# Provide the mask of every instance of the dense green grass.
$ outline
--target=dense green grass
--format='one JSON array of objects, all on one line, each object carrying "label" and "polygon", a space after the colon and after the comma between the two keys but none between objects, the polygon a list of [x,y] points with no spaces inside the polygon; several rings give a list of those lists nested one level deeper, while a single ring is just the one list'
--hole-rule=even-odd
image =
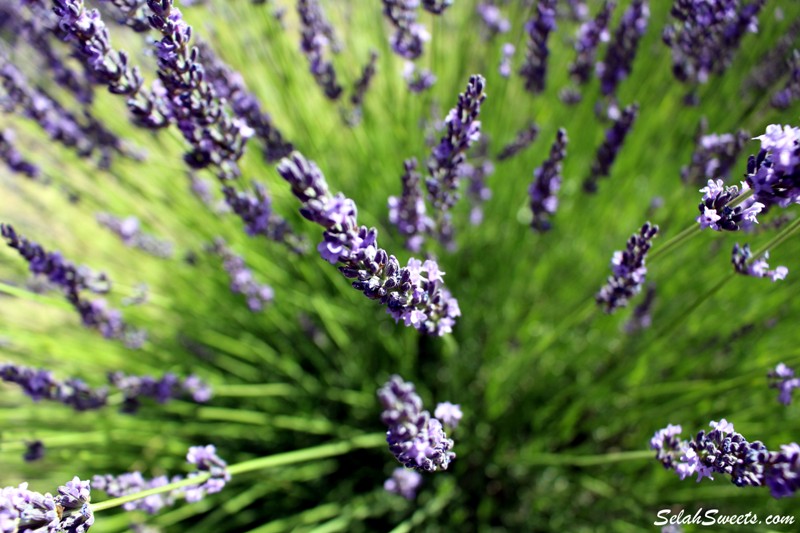
[{"label": "dense green grass", "polygon": [[[532,119],[541,126],[537,142],[517,157],[497,164],[482,226],[469,226],[465,200],[456,209],[458,250],[432,249],[464,314],[450,337],[429,339],[394,322],[380,305],[366,299],[316,253],[295,257],[281,245],[245,236],[238,218],[213,214],[189,193],[179,134],[174,127],[155,136],[129,125],[123,100],[100,90],[93,110],[114,131],[149,154],[143,163],[119,158],[107,172],[46,139],[33,122],[4,114],[3,120],[16,129],[21,149],[54,181],[48,188],[0,170],[0,219],[47,247],[112,276],[115,306],[142,281],[151,288],[147,305],[123,308],[127,322],[148,329],[151,341],[135,353],[84,328],[56,291],[39,296],[17,291],[0,300],[0,359],[53,369],[58,377],[77,376],[101,386],[106,372],[198,374],[215,386],[216,397],[206,407],[177,401],[161,406],[147,404],[135,417],[107,410],[76,414],[62,406],[32,403],[14,387],[0,385],[0,464],[3,487],[27,480],[35,490],[50,491],[71,477],[139,470],[152,475],[183,472],[186,447],[212,442],[229,464],[384,431],[375,391],[394,372],[415,383],[429,410],[444,399],[461,404],[466,417],[454,435],[458,457],[449,471],[428,476],[415,503],[384,492],[381,484],[397,464],[384,446],[236,476],[221,494],[147,518],[116,510],[97,513],[97,533],[123,531],[132,520],[144,520],[167,531],[382,531],[402,523],[400,531],[625,531],[652,530],[657,510],[715,508],[726,514],[793,514],[796,502],[772,500],[767,489],[738,489],[725,479],[683,482],[660,466],[647,450],[651,434],[670,423],[683,424],[685,436],[725,417],[750,440],[761,440],[771,449],[798,439],[799,409],[780,405],[764,376],[776,363],[800,364],[797,345],[799,245],[795,237],[770,250],[772,262],[790,267],[783,282],[732,276],[729,251],[736,240],[758,249],[779,233],[772,229],[737,235],[700,232],[649,263],[648,279],[658,285],[652,328],[629,336],[623,330],[630,308],[608,317],[594,307],[594,295],[609,274],[609,258],[646,219],[662,227],[654,251],[695,222],[700,193],[680,181],[680,166],[689,163],[701,115],[716,133],[745,128],[758,136],[770,123],[797,124],[798,105],[780,114],[768,106],[771,93],[742,92],[743,81],[800,12],[800,4],[775,0],[761,13],[759,34],[747,36],[729,71],[698,90],[700,105],[686,108],[682,100],[688,89],[672,78],[670,52],[659,39],[672,2],[652,0],[651,18],[631,75],[619,88],[620,104],[639,103],[641,112],[610,176],[591,197],[581,189],[607,125],[593,114],[599,95],[597,80],[586,87],[582,104],[568,108],[557,96],[566,83],[576,23],[561,19],[552,37],[548,89],[537,97],[526,93],[518,75],[506,81],[496,72],[504,37],[482,41],[473,2],[459,0],[443,17],[421,16],[433,35],[420,62],[434,71],[439,80],[428,94],[409,94],[401,80],[402,61],[390,51],[380,2],[323,2],[344,47],[333,63],[349,88],[372,48],[379,50],[378,73],[366,97],[362,124],[350,129],[316,86],[299,51],[297,20],[290,2],[284,31],[271,15],[271,7],[221,0],[184,11],[191,23],[245,79],[290,141],[323,170],[331,187],[357,201],[360,223],[379,227],[381,245],[404,261],[403,239],[387,222],[386,197],[399,194],[403,159],[429,155],[419,121],[428,120],[434,101],[445,114],[475,72],[486,76],[488,96],[480,116],[493,155]],[[549,234],[534,234],[527,224],[527,188],[560,126],[570,138],[559,211]],[[249,313],[242,297],[231,294],[219,260],[203,252],[204,244],[222,235],[276,293],[276,303],[261,313]],[[97,211],[138,216],[149,231],[174,242],[179,253],[167,262],[128,248],[93,220]],[[315,246],[322,232],[300,217],[288,187],[253,145],[242,163],[245,179],[266,182],[278,211]],[[129,50],[151,81],[155,62],[139,35],[111,26],[115,46]],[[0,250],[0,293],[25,284],[27,266],[10,249]],[[505,9],[514,24],[508,40],[524,51],[523,24],[532,11],[513,2]],[[43,439],[47,456],[33,465],[22,463],[23,440]],[[18,64],[35,56],[23,46],[12,55]],[[63,186],[81,194],[77,205],[66,201]],[[752,142],[732,178],[744,173],[744,157],[759,148]],[[189,251],[198,255],[195,265],[182,260]]]}]

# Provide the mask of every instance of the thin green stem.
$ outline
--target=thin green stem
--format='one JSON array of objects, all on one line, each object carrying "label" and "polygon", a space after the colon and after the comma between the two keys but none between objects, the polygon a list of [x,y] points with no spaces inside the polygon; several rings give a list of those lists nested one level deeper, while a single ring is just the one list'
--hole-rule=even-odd
[{"label": "thin green stem", "polygon": [[529,466],[574,466],[579,467],[594,466],[629,461],[634,461],[647,459],[651,459],[655,456],[652,451],[629,451],[625,452],[620,452],[595,455],[568,455],[553,453],[537,453],[520,457],[520,463]]},{"label": "thin green stem", "polygon": [[[378,447],[386,444],[386,439],[384,433],[362,435],[343,441],[335,442],[299,450],[272,455],[242,462],[229,467],[228,471],[232,476],[252,471],[260,470],[343,455],[353,450]],[[127,503],[150,496],[164,493],[187,486],[201,484],[210,477],[210,473],[204,473],[197,476],[185,479],[159,487],[112,499],[91,505],[92,512],[97,512],[120,506]]]},{"label": "thin green stem", "polygon": [[662,255],[686,241],[693,236],[699,234],[699,226],[695,223],[681,231],[680,233],[673,237],[661,246],[657,248],[650,254],[648,259],[651,263],[658,257]]}]

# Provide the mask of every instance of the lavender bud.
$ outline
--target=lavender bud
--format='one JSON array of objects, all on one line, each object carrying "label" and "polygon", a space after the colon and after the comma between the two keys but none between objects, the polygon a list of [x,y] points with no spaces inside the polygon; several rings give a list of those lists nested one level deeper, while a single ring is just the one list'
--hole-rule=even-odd
[{"label": "lavender bud", "polygon": [[422,483],[422,475],[418,472],[405,468],[396,468],[393,472],[391,477],[386,480],[384,484],[384,489],[388,492],[399,495],[409,500],[413,500],[416,496],[417,491]]},{"label": "lavender bud", "polygon": [[767,376],[770,381],[769,387],[780,390],[779,401],[785,405],[789,405],[791,402],[793,389],[800,388],[800,378],[795,377],[795,373],[793,368],[789,367],[783,363],[779,363],[775,368],[769,372]]}]

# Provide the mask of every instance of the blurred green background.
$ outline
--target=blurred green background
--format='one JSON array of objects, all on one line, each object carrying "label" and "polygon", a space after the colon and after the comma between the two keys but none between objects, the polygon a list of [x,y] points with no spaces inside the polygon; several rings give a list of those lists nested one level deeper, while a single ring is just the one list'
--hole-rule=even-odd
[{"label": "blurred green background", "polygon": [[[48,140],[35,123],[11,114],[0,119],[15,131],[20,149],[53,183],[33,183],[0,168],[0,219],[50,250],[109,275],[115,284],[111,299],[132,325],[147,329],[150,341],[136,352],[80,326],[78,317],[56,291],[38,295],[8,287],[27,287],[27,266],[12,249],[0,248],[0,360],[51,369],[60,379],[75,376],[99,387],[113,369],[135,374],[196,373],[215,387],[215,397],[207,406],[178,401],[162,405],[148,403],[133,417],[109,409],[76,414],[66,406],[32,402],[16,387],[0,383],[0,479],[4,487],[29,480],[32,490],[51,491],[71,477],[140,470],[147,475],[184,473],[187,446],[213,443],[229,464],[385,430],[375,392],[394,372],[415,383],[428,409],[445,400],[460,404],[466,416],[453,435],[457,457],[449,471],[426,476],[417,500],[410,502],[382,490],[383,481],[398,464],[384,446],[238,476],[221,493],[150,516],[116,510],[99,513],[93,532],[125,531],[131,522],[144,522],[167,532],[378,531],[628,531],[653,530],[658,510],[716,508],[723,514],[794,514],[794,500],[774,500],[766,489],[738,489],[726,479],[682,482],[651,457],[648,438],[667,423],[682,424],[685,437],[724,417],[750,440],[762,440],[771,450],[798,439],[799,408],[780,405],[765,376],[777,363],[800,364],[797,336],[800,243],[793,237],[771,251],[771,262],[789,267],[788,279],[778,283],[732,275],[729,252],[736,241],[759,249],[779,232],[767,223],[749,235],[702,232],[649,263],[648,279],[657,285],[652,327],[629,335],[623,330],[634,305],[609,317],[594,307],[594,295],[610,274],[609,259],[647,219],[661,226],[654,250],[694,223],[701,194],[680,180],[680,167],[689,164],[699,121],[705,115],[712,133],[748,129],[756,137],[771,123],[796,125],[800,105],[778,112],[768,105],[785,78],[768,90],[745,90],[745,81],[800,13],[800,3],[772,0],[760,13],[758,34],[747,34],[729,70],[698,89],[699,105],[683,105],[689,88],[672,78],[670,50],[660,41],[672,2],[652,0],[650,20],[630,76],[617,91],[621,106],[638,101],[641,111],[608,179],[601,180],[597,195],[581,190],[606,128],[593,111],[600,97],[596,79],[583,90],[583,102],[571,108],[560,101],[578,23],[561,16],[551,37],[547,91],[534,97],[517,74],[506,80],[496,72],[504,42],[516,44],[515,72],[521,63],[526,42],[523,25],[534,9],[518,1],[501,7],[513,25],[510,33],[484,40],[474,2],[460,0],[441,17],[420,14],[432,37],[418,63],[439,77],[433,89],[420,95],[408,92],[402,79],[403,61],[391,52],[381,2],[321,1],[343,47],[332,60],[345,87],[351,87],[372,49],[378,50],[377,74],[365,98],[362,123],[350,128],[316,85],[299,50],[298,20],[292,2],[211,1],[183,9],[194,30],[242,75],[286,137],[324,172],[332,189],[356,200],[360,223],[379,228],[381,245],[405,263],[404,239],[387,223],[387,196],[399,194],[403,159],[429,155],[421,122],[430,121],[433,107],[444,117],[474,72],[486,76],[488,96],[479,116],[493,156],[533,119],[542,130],[532,147],[496,167],[482,225],[470,226],[466,199],[456,209],[457,251],[431,248],[463,313],[452,335],[431,339],[395,323],[380,305],[365,298],[313,250],[322,231],[302,218],[286,184],[253,145],[241,162],[245,179],[266,182],[276,209],[312,244],[312,253],[297,257],[278,244],[246,236],[237,217],[216,215],[190,193],[181,137],[175,127],[153,134],[128,124],[124,100],[99,89],[92,110],[109,128],[148,155],[143,162],[117,157],[107,171]],[[554,230],[540,236],[529,229],[527,188],[561,126],[570,136]],[[203,250],[215,236],[223,236],[276,295],[274,305],[252,314],[240,295],[231,294],[221,261]],[[169,261],[127,247],[93,219],[99,211],[138,216],[147,231],[174,242],[177,254]],[[109,22],[115,48],[128,50],[149,81],[155,78],[155,60],[142,36]],[[37,74],[37,55],[20,45],[11,52],[13,61],[71,108],[80,109],[67,93]],[[21,460],[25,440],[41,439],[47,448],[45,459],[28,465]],[[139,283],[147,283],[151,300],[140,306],[121,306]],[[731,175],[734,184],[744,175],[746,156],[759,150],[757,140],[748,145]],[[276,6],[287,7],[284,29],[272,14]],[[620,1],[612,28],[630,2]],[[64,190],[78,193],[80,201],[71,204]],[[765,525],[739,529],[768,532]],[[592,16],[600,3],[588,2]]]}]

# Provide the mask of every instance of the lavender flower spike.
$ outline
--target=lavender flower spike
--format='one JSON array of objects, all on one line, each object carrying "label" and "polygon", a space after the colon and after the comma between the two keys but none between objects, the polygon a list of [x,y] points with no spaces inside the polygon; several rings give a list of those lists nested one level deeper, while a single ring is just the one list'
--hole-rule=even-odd
[{"label": "lavender flower spike", "polygon": [[516,49],[513,44],[509,43],[505,43],[501,50],[501,59],[500,63],[498,67],[498,71],[501,76],[505,78],[510,78],[512,69],[511,61]]},{"label": "lavender flower spike", "polygon": [[332,29],[325,19],[320,5],[316,0],[298,0],[297,9],[302,26],[301,49],[308,59],[311,73],[319,86],[323,89],[325,96],[332,100],[338,99],[342,92],[342,86],[336,81],[336,74],[332,63],[324,58],[325,50],[328,46],[332,35]]},{"label": "lavender flower spike", "polygon": [[742,182],[742,191],[740,192],[737,186],[723,186],[722,180],[709,180],[708,185],[700,190],[703,194],[702,202],[698,205],[700,213],[696,220],[700,225],[701,229],[710,228],[716,231],[736,231],[740,229],[749,227],[758,222],[756,216],[766,207],[762,203],[755,201],[755,197],[749,197],[737,205],[733,205],[749,188],[747,183]]},{"label": "lavender flower spike", "polygon": [[107,392],[106,388],[92,389],[81,380],[73,378],[62,381],[55,379],[50,371],[42,369],[35,369],[12,364],[0,364],[0,380],[20,386],[25,394],[35,401],[45,400],[58,402],[71,407],[77,411],[83,411],[99,409],[105,406],[107,402]]},{"label": "lavender flower spike", "polygon": [[788,273],[787,267],[783,266],[778,266],[773,270],[769,270],[769,265],[766,260],[770,257],[768,251],[761,257],[751,262],[753,255],[748,244],[741,247],[735,242],[732,254],[732,262],[736,271],[741,274],[759,278],[766,277],[770,278],[773,282],[784,279]]},{"label": "lavender flower spike", "polygon": [[418,472],[405,468],[396,468],[393,472],[391,477],[384,482],[384,489],[388,492],[400,495],[408,500],[413,500],[416,496],[417,491],[422,482],[422,475]]},{"label": "lavender flower spike", "polygon": [[98,223],[107,228],[118,236],[126,246],[137,248],[151,255],[161,258],[170,258],[173,254],[173,246],[171,242],[159,239],[142,231],[139,221],[136,217],[130,216],[122,219],[108,213],[99,213],[95,215]]},{"label": "lavender flower spike", "polygon": [[274,290],[269,285],[257,283],[252,272],[246,265],[243,258],[237,255],[228,247],[223,239],[217,237],[211,251],[223,259],[223,266],[229,277],[231,291],[246,296],[248,308],[253,312],[262,311],[264,307],[272,302],[274,298]]},{"label": "lavender flower spike", "polygon": [[449,212],[459,198],[458,191],[459,177],[458,166],[465,161],[465,151],[480,138],[481,126],[478,117],[481,105],[485,98],[485,79],[479,75],[472,75],[464,93],[460,94],[455,108],[451,109],[445,120],[447,128],[438,145],[433,149],[432,154],[427,163],[427,168],[430,175],[426,181],[428,196],[433,208],[439,239],[446,244],[452,243],[452,230]]},{"label": "lavender flower spike", "polygon": [[395,29],[395,33],[391,40],[391,47],[396,54],[408,60],[414,60],[423,53],[423,43],[429,40],[430,36],[425,28],[417,22],[417,8],[419,4],[418,0],[383,0],[384,7],[383,12]]},{"label": "lavender flower spike", "polygon": [[196,376],[190,375],[183,379],[171,373],[167,373],[158,379],[148,376],[139,376],[127,375],[122,372],[112,372],[108,374],[108,382],[120,391],[125,396],[121,410],[124,413],[132,414],[139,410],[141,397],[149,397],[162,404],[176,398],[189,397],[197,403],[204,403],[210,400],[212,392],[210,387]]},{"label": "lavender flower spike", "polygon": [[795,377],[795,372],[793,368],[789,367],[783,363],[779,363],[775,368],[769,372],[767,376],[770,381],[769,387],[780,390],[779,401],[785,405],[790,405],[792,398],[792,391],[797,388],[800,388],[800,378]]},{"label": "lavender flower spike", "polygon": [[10,130],[0,131],[0,157],[12,172],[21,174],[31,179],[37,179],[40,175],[40,169],[34,164],[24,159],[22,155],[17,151],[14,145],[14,133]]},{"label": "lavender flower spike", "polygon": [[482,3],[477,5],[476,9],[482,21],[485,28],[489,32],[489,37],[493,37],[498,34],[503,33],[507,33],[511,28],[511,24],[509,20],[503,17],[503,15],[499,7],[490,3]]},{"label": "lavender flower spike", "polygon": [[86,268],[79,268],[65,259],[57,252],[47,252],[39,245],[17,234],[12,226],[0,223],[0,233],[5,239],[8,246],[17,250],[22,257],[29,263],[29,269],[32,273],[46,276],[50,282],[61,287],[66,298],[81,316],[84,326],[97,330],[105,337],[111,339],[123,339],[130,348],[139,348],[144,341],[143,332],[134,330],[122,321],[121,313],[114,309],[109,308],[103,299],[87,301],[80,292],[84,290],[100,293],[109,291],[108,280],[104,275],[91,275]]},{"label": "lavender flower spike", "polygon": [[200,485],[186,490],[185,499],[189,502],[195,502],[201,500],[205,495],[220,492],[231,478],[227,468],[227,463],[217,455],[215,446],[211,445],[190,447],[187,456],[187,461],[191,464],[196,465],[199,472],[209,472],[212,476]]},{"label": "lavender flower spike", "polygon": [[681,167],[681,179],[686,183],[701,183],[709,179],[728,178],[732,167],[745,145],[751,138],[750,133],[745,130],[739,130],[734,133],[708,133],[708,124],[704,117],[699,124],[696,136],[696,146],[692,156],[690,165]]},{"label": "lavender flower spike", "polygon": [[570,65],[569,70],[571,77],[579,84],[586,84],[592,77],[598,45],[602,42],[608,42],[609,38],[608,26],[614,9],[616,5],[613,0],[605,0],[600,10],[594,19],[583,23],[578,30],[575,45],[577,56],[574,62]]},{"label": "lavender flower spike", "polygon": [[800,203],[800,128],[776,125],[769,125],[764,135],[756,137],[761,143],[761,150],[757,156],[751,156],[748,161],[746,183],[753,189],[755,201],[763,205],[765,211],[773,206],[784,208],[792,204]]},{"label": "lavender flower spike", "polygon": [[431,13],[436,14],[442,14],[446,9],[452,5],[453,0],[421,0],[423,8]]},{"label": "lavender flower spike", "polygon": [[595,297],[598,304],[603,306],[606,313],[613,313],[616,309],[627,306],[629,299],[639,293],[645,281],[646,273],[645,258],[651,246],[651,242],[658,232],[658,227],[646,222],[639,231],[630,237],[627,243],[626,250],[615,252],[612,258],[612,275],[608,279],[606,285],[602,287]]},{"label": "lavender flower spike", "polygon": [[606,132],[604,141],[600,146],[597,151],[596,157],[592,167],[590,175],[584,182],[583,187],[586,192],[593,193],[597,191],[597,183],[600,178],[609,176],[611,168],[632,126],[638,115],[638,104],[633,104],[623,109],[621,116]]},{"label": "lavender flower spike", "polygon": [[518,73],[525,78],[525,87],[528,92],[539,93],[545,89],[547,62],[549,52],[547,41],[549,35],[556,27],[555,17],[556,0],[538,0],[536,15],[526,23],[525,28],[529,38],[528,51],[525,62]]},{"label": "lavender flower spike", "polygon": [[513,141],[506,145],[496,157],[500,161],[510,158],[526,148],[535,141],[539,132],[539,127],[533,122],[531,122],[517,133]]},{"label": "lavender flower spike", "polygon": [[26,482],[16,487],[5,487],[0,490],[0,531],[5,533],[85,533],[94,523],[94,517],[90,505],[90,483],[77,477],[58,488],[58,494],[54,497],[50,493],[42,494],[28,490]]},{"label": "lavender flower spike", "polygon": [[646,30],[650,13],[648,4],[646,0],[634,0],[625,12],[614,34],[613,39],[609,45],[604,60],[596,65],[597,74],[601,82],[601,90],[604,95],[610,95],[614,93],[617,87],[630,73],[639,42]]},{"label": "lavender flower spike", "polygon": [[453,441],[447,437],[439,420],[431,417],[428,411],[422,410],[422,402],[412,383],[404,382],[400,376],[394,375],[378,392],[378,397],[384,410],[381,416],[383,422],[388,426],[387,439],[390,450],[401,463],[408,468],[431,472],[446,470],[455,455],[452,451]]},{"label": "lavender flower spike", "polygon": [[417,69],[416,65],[410,61],[406,61],[403,70],[403,77],[410,91],[414,93],[421,93],[431,88],[435,83],[437,79],[435,75],[428,69]]},{"label": "lavender flower spike", "polygon": [[566,131],[562,128],[557,131],[556,139],[551,148],[549,158],[539,167],[534,172],[534,180],[529,189],[530,203],[533,216],[532,223],[532,229],[542,232],[548,231],[551,227],[550,217],[555,214],[558,204],[557,194],[561,186],[561,162],[566,155],[566,149],[568,140]]},{"label": "lavender flower spike", "polygon": [[406,247],[413,252],[419,252],[425,237],[434,226],[434,222],[426,213],[426,205],[422,193],[420,182],[420,174],[416,171],[417,165],[417,160],[413,158],[405,161],[404,166],[405,171],[402,177],[402,193],[400,197],[391,196],[388,200],[389,208],[389,220],[406,239]]},{"label": "lavender flower spike", "polygon": [[394,318],[427,334],[443,335],[450,332],[460,312],[457,302],[443,286],[443,275],[435,261],[410,259],[406,267],[400,267],[398,260],[377,245],[377,229],[358,226],[356,207],[353,201],[341,194],[331,195],[324,177],[316,164],[308,161],[298,151],[286,158],[278,165],[278,173],[291,184],[293,194],[302,202],[301,215],[324,228],[323,239],[318,248],[322,257],[332,264],[341,263],[340,272],[353,281],[352,285],[370,299],[379,300]]}]

